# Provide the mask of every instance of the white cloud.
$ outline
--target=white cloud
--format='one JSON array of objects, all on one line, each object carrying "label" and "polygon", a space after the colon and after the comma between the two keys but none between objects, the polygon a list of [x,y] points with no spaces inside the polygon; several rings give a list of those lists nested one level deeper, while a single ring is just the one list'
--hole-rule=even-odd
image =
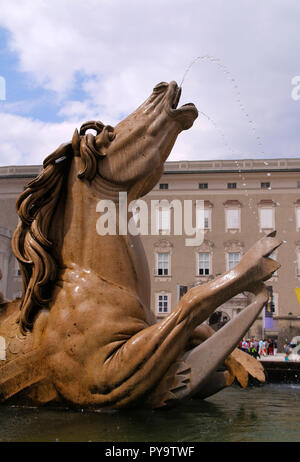
[{"label": "white cloud", "polygon": [[[12,165],[25,164],[30,165],[39,164],[61,144],[71,140],[74,130],[74,123],[67,122],[61,123],[45,123],[25,117],[15,115],[6,113],[0,113],[1,139],[1,147],[0,156],[2,165]],[[80,127],[78,122],[77,127]]]},{"label": "white cloud", "polygon": [[[296,104],[290,97],[292,75],[299,75],[300,35],[298,23],[300,8],[298,0],[263,2],[256,0],[198,2],[194,0],[142,0],[55,0],[47,1],[23,0],[22,4],[17,0],[0,0],[1,13],[0,25],[9,31],[11,49],[18,57],[20,70],[27,72],[38,86],[55,92],[58,99],[58,115],[66,121],[49,124],[28,119],[27,124],[18,122],[19,135],[7,125],[7,134],[0,133],[1,153],[11,131],[21,139],[27,135],[20,131],[26,127],[30,139],[35,139],[35,131],[41,127],[47,147],[50,142],[48,132],[54,137],[52,143],[56,146],[61,134],[78,120],[97,119],[113,124],[130,112],[147,97],[154,85],[160,81],[181,80],[188,66],[196,56],[210,54],[222,60],[218,64],[209,60],[199,60],[192,66],[183,83],[183,102],[192,101],[215,123],[206,121],[204,116],[199,117],[192,130],[182,134],[175,146],[171,158],[187,159],[241,156],[248,157],[300,155],[300,135],[295,123],[299,119],[300,103]],[[29,147],[13,144],[9,148],[15,157],[18,149],[19,162],[27,162]],[[0,161],[2,165],[10,159],[0,153]],[[78,99],[77,85],[81,85],[84,92]],[[263,143],[260,147],[256,138],[259,134]],[[225,72],[223,65],[227,66],[231,74]],[[226,144],[221,134],[226,135]],[[240,93],[238,98],[236,84]],[[251,125],[249,119],[256,123]]]}]

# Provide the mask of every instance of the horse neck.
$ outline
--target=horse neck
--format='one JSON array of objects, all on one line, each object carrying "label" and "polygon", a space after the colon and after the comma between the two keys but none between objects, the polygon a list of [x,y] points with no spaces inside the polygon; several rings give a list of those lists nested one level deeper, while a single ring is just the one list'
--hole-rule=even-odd
[{"label": "horse neck", "polygon": [[97,233],[96,224],[100,216],[96,209],[98,202],[102,199],[116,200],[118,196],[118,189],[104,182],[98,177],[90,183],[84,180],[78,179],[79,159],[75,158],[71,165],[68,180],[65,205],[57,226],[63,224],[63,233],[61,251],[62,263],[64,267],[72,267],[74,264],[81,269],[91,270],[102,278],[137,293],[137,280],[134,260],[131,256],[129,236],[109,235],[102,236]]}]

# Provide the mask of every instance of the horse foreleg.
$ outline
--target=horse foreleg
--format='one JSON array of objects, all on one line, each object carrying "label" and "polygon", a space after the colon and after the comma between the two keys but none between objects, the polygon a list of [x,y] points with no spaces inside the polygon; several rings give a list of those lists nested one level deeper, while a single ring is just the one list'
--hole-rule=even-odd
[{"label": "horse foreleg", "polygon": [[[229,358],[230,353],[234,350],[239,341],[255,320],[268,299],[268,291],[266,287],[263,283],[257,283],[255,288],[251,290],[255,295],[254,301],[240,313],[218,331],[208,337],[203,343],[182,355],[180,364],[174,369],[169,372],[149,399],[149,404],[153,407],[159,407],[167,405],[172,405],[176,401],[196,396],[203,398],[207,397],[219,391],[225,387],[231,385],[235,377],[230,371],[218,372],[218,369],[224,364],[224,360]],[[247,374],[248,379],[248,373],[243,369],[241,373]],[[200,336],[204,337],[200,329]]]},{"label": "horse foreleg", "polygon": [[[233,349],[245,332],[254,321],[269,297],[265,287],[260,281],[268,279],[280,265],[267,256],[282,243],[271,236],[263,238],[254,245],[234,268],[223,275],[204,285],[193,288],[182,298],[174,311],[161,322],[140,330],[128,340],[120,345],[107,359],[99,374],[102,384],[108,384],[111,391],[110,399],[115,407],[122,407],[131,405],[150,392],[168,371],[171,365],[181,358],[191,335],[196,326],[204,322],[218,306],[239,293],[246,290],[251,291],[257,295],[255,301],[228,324],[215,334],[213,342],[209,339],[183,357],[188,369],[192,369],[199,363],[199,357],[203,365],[196,375],[196,381],[189,387],[182,387],[178,399],[191,395],[203,380],[210,375]],[[219,346],[213,355],[214,345],[217,338],[222,346],[222,351]],[[97,403],[97,389],[92,396]],[[223,338],[226,331],[229,339]],[[181,364],[180,369],[187,367]]]}]

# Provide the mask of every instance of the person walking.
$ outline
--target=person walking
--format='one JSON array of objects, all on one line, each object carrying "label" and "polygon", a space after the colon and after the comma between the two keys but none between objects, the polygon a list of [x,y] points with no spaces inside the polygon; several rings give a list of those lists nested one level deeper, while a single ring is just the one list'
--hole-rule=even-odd
[{"label": "person walking", "polygon": [[268,351],[268,355],[273,355],[274,351],[274,346],[273,339],[269,339]]},{"label": "person walking", "polygon": [[268,340],[265,339],[264,342],[264,346],[265,356],[269,355],[268,354],[268,350],[269,344]]},{"label": "person walking", "polygon": [[289,356],[291,352],[291,348],[290,348],[289,344],[285,344],[284,346],[285,360],[285,361],[289,361]]},{"label": "person walking", "polygon": [[242,346],[242,350],[247,353],[248,353],[248,344],[246,340],[244,339],[243,338]]},{"label": "person walking", "polygon": [[267,356],[266,350],[265,347],[265,340],[260,339],[259,344],[259,354],[260,356],[264,355],[262,356]]},{"label": "person walking", "polygon": [[275,357],[277,353],[277,343],[274,339],[274,350],[273,351]]}]

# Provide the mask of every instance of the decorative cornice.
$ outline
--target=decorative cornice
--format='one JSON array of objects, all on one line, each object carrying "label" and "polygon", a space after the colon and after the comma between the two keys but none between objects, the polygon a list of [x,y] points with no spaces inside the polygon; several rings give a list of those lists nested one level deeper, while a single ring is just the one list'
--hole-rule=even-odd
[{"label": "decorative cornice", "polygon": [[174,246],[171,242],[166,239],[159,239],[161,240],[157,241],[153,244],[155,249],[172,249]]},{"label": "decorative cornice", "polygon": [[263,199],[261,200],[256,204],[261,207],[262,206],[271,206],[275,207],[276,206],[276,202],[275,202],[271,199]]},{"label": "decorative cornice", "polygon": [[213,207],[213,203],[212,202],[208,200],[204,200],[204,207],[207,208],[211,208]]},{"label": "decorative cornice", "polygon": [[243,250],[245,246],[243,242],[236,240],[230,240],[225,242],[224,243],[224,247],[226,251],[241,251]]},{"label": "decorative cornice", "polygon": [[224,207],[233,207],[231,206],[238,207],[242,207],[242,203],[238,200],[228,200],[223,203]]},{"label": "decorative cornice", "polygon": [[202,244],[196,248],[195,247],[195,252],[211,251],[215,245],[212,241],[208,240],[204,240]]}]

